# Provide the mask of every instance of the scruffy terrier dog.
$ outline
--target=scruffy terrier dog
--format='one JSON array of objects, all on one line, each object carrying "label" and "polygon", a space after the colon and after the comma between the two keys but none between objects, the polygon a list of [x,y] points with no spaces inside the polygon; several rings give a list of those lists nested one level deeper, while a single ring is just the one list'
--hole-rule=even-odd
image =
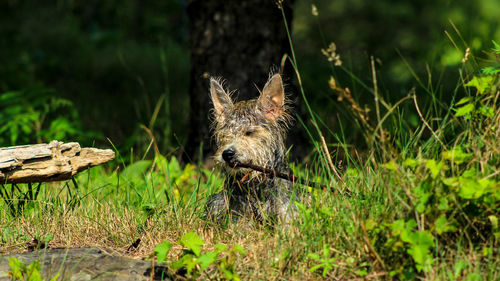
[{"label": "scruffy terrier dog", "polygon": [[288,171],[285,155],[286,151],[284,143],[285,136],[291,116],[289,116],[282,78],[279,74],[274,74],[266,83],[258,98],[251,100],[233,103],[229,92],[224,89],[220,80],[211,78],[210,83],[210,93],[214,108],[214,118],[213,129],[217,147],[215,162],[222,167],[226,178],[223,191],[208,198],[205,212],[206,218],[218,221],[229,215],[234,222],[243,216],[252,217],[259,221],[276,220],[289,221],[292,216],[292,183],[276,177],[271,177],[250,169],[235,167],[234,163],[248,163],[275,170],[284,173]]}]

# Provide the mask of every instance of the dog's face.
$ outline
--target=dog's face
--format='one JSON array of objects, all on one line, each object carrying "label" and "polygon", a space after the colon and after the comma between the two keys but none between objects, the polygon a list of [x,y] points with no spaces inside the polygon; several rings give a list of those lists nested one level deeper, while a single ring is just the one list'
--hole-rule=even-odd
[{"label": "dog's face", "polygon": [[217,163],[223,165],[228,172],[233,175],[250,173],[247,169],[234,169],[231,164],[235,162],[248,163],[269,168],[273,168],[277,162],[283,162],[285,150],[283,142],[288,116],[285,105],[285,97],[282,79],[279,74],[275,74],[267,82],[257,99],[234,103],[219,81],[211,78],[210,85],[210,93],[214,107],[215,125],[214,134],[217,145],[217,151],[214,157]]}]

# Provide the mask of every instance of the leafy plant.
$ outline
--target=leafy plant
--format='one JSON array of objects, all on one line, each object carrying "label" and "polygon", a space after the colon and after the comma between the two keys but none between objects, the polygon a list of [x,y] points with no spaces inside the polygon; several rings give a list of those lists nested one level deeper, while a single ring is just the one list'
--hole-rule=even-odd
[{"label": "leafy plant", "polygon": [[55,96],[52,90],[41,87],[31,90],[6,92],[0,95],[0,120],[2,120],[0,127],[0,143],[14,145],[41,142],[47,142],[54,139],[63,140],[78,136],[79,141],[87,141],[93,137],[101,137],[93,132],[82,132],[78,113],[71,101],[61,98]]},{"label": "leafy plant", "polygon": [[154,254],[156,257],[158,263],[162,263],[166,261],[167,255],[171,248],[172,248],[173,244],[167,241],[163,241],[162,243],[156,246],[154,250]]},{"label": "leafy plant", "polygon": [[[472,118],[479,119],[482,117],[487,118],[493,118],[497,109],[498,109],[494,96],[500,82],[500,66],[496,65],[497,66],[488,66],[482,69],[479,74],[473,76],[464,86],[469,87],[473,87],[477,89],[477,94],[461,98],[455,105],[454,109],[456,117],[463,117],[467,120]],[[500,54],[500,49],[498,44],[493,40],[494,47],[491,51],[498,57]]]},{"label": "leafy plant", "polygon": [[416,215],[415,219],[399,220],[381,227],[389,229],[390,237],[385,244],[393,253],[403,251],[410,255],[415,263],[417,270],[428,272],[433,262],[433,247],[437,238],[443,246],[453,244],[453,240],[449,240],[446,234],[453,233],[464,234],[470,239],[486,242],[490,234],[498,236],[498,215],[497,211],[500,207],[500,182],[481,174],[473,167],[467,168],[473,154],[464,151],[462,147],[457,146],[449,150],[443,152],[440,159],[406,159],[401,166],[392,161],[384,166],[388,169],[404,176],[403,186],[409,185],[407,191],[410,196],[410,203]]},{"label": "leafy plant", "polygon": [[[420,231],[416,230],[417,225],[414,220],[405,221],[401,220],[397,220],[397,221],[389,225],[393,236],[405,243],[407,252],[413,259],[416,264],[417,271],[425,270],[423,271],[429,271],[430,267],[433,263],[433,258],[431,254],[431,249],[434,244],[434,238],[429,231]],[[393,244],[393,240],[388,240],[387,245]]]},{"label": "leafy plant", "polygon": [[[426,274],[431,272],[440,252],[458,248],[461,243],[465,243],[479,250],[489,249],[491,245],[498,245],[498,211],[500,207],[500,182],[498,178],[499,155],[500,151],[498,135],[500,131],[498,98],[500,81],[500,74],[491,69],[474,76],[464,85],[467,89],[474,87],[476,91],[458,101],[453,108],[455,118],[452,122],[457,126],[454,132],[457,136],[450,148],[441,142],[441,146],[434,147],[426,154],[421,147],[416,157],[407,157],[388,161],[382,166],[387,170],[388,181],[395,181],[404,192],[398,200],[407,208],[398,219],[377,226],[372,224],[369,230],[379,250],[392,268],[391,275],[397,275],[401,278],[414,278],[416,274]],[[463,266],[458,262],[456,272],[450,276],[459,276]],[[467,276],[473,279],[474,272]],[[411,257],[410,262],[405,257]]]},{"label": "leafy plant", "polygon": [[[206,269],[213,265],[225,280],[240,280],[239,276],[236,271],[234,263],[238,254],[246,255],[245,251],[242,246],[236,245],[232,248],[228,248],[227,245],[221,244],[216,244],[213,251],[202,251],[204,242],[195,232],[188,232],[182,236],[180,240],[176,243],[184,247],[183,253],[179,258],[168,263],[171,268],[175,270],[185,269],[187,272],[187,277],[191,279],[196,279],[204,273]],[[154,255],[159,263],[166,262],[167,260],[167,255],[173,246],[173,244],[167,241],[165,241],[155,247]]]},{"label": "leafy plant", "polygon": [[324,277],[326,277],[329,272],[330,271],[335,267],[335,263],[337,259],[336,257],[332,257],[330,256],[330,252],[329,245],[324,243],[323,248],[322,256],[312,253],[308,254],[307,257],[318,263],[309,269],[310,272],[323,268],[322,275]]},{"label": "leafy plant", "polygon": [[[8,273],[9,277],[13,280],[37,281],[44,281],[40,272],[41,268],[39,261],[35,261],[27,266],[22,262],[18,259],[14,257],[9,257],[9,264],[10,270]],[[46,281],[55,281],[60,277],[58,272],[56,275]]]}]

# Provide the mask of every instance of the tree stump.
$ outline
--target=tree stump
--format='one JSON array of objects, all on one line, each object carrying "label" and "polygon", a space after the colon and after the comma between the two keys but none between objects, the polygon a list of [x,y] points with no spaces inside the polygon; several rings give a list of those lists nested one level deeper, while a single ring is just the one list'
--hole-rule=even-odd
[{"label": "tree stump", "polygon": [[65,143],[55,140],[47,144],[41,144],[17,146],[0,148],[0,184],[30,183],[68,180],[78,173],[91,167],[102,164],[114,159],[115,153],[109,149],[83,148],[76,142]]}]

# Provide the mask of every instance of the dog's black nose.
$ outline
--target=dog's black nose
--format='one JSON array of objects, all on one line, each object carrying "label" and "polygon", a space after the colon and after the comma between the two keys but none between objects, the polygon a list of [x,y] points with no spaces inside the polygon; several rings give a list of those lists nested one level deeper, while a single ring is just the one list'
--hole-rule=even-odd
[{"label": "dog's black nose", "polygon": [[234,157],[236,153],[235,149],[233,148],[226,148],[222,153],[222,157],[226,162],[230,163],[234,161]]}]

